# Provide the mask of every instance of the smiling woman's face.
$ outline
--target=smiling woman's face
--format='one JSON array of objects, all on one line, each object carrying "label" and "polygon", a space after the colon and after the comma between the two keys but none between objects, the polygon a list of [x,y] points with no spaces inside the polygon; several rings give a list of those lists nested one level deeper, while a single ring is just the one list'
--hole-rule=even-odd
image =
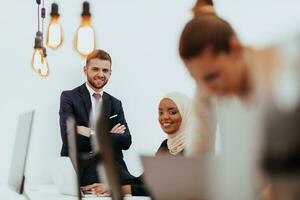
[{"label": "smiling woman's face", "polygon": [[172,134],[176,133],[179,129],[182,121],[182,118],[179,111],[177,106],[176,106],[175,102],[170,99],[166,98],[165,98],[161,100],[159,106],[159,118],[158,118],[160,125],[164,132],[168,134]]}]

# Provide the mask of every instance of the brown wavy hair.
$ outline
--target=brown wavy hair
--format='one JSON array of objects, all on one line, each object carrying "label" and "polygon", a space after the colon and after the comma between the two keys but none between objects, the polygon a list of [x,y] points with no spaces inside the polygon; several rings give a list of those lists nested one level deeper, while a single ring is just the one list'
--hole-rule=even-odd
[{"label": "brown wavy hair", "polygon": [[[214,11],[214,7],[213,9],[214,4],[212,0],[197,0],[193,8],[192,7],[192,11],[194,15],[195,16],[202,13],[213,13]],[[210,7],[210,9],[204,9],[207,8]]]},{"label": "brown wavy hair", "polygon": [[228,22],[217,16],[218,15],[212,14],[203,13],[197,15],[186,24],[182,33],[180,37],[179,46],[179,53],[182,59],[185,60],[190,59],[201,54],[205,48],[210,47],[215,54],[222,52],[230,52],[230,40],[235,34],[233,29]]}]

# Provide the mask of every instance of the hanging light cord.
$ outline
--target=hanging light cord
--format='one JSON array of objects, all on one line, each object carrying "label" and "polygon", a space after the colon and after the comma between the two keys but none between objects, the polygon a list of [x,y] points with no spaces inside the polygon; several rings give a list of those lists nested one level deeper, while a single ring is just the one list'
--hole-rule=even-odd
[{"label": "hanging light cord", "polygon": [[36,2],[38,5],[38,19],[37,17],[38,21],[38,33],[40,30],[40,2],[41,4],[40,0],[36,0]]},{"label": "hanging light cord", "polygon": [[44,41],[43,43],[44,39],[44,21],[46,14],[46,10],[44,6],[44,0],[42,0],[42,11],[41,15],[42,21],[42,47],[44,47]]}]

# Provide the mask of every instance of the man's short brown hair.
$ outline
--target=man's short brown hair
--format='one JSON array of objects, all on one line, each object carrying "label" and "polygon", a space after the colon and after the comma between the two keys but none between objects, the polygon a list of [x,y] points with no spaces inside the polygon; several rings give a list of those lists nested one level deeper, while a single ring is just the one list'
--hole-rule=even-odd
[{"label": "man's short brown hair", "polygon": [[110,66],[112,65],[112,61],[110,56],[109,53],[106,52],[106,51],[99,49],[95,49],[94,51],[87,56],[86,61],[86,67],[89,64],[90,60],[95,59],[108,60],[110,62]]}]

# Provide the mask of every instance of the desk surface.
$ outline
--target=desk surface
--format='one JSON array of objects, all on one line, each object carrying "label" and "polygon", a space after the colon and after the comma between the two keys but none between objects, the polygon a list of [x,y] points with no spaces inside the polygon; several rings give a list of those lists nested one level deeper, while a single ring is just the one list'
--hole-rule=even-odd
[{"label": "desk surface", "polygon": [[[63,195],[59,193],[54,185],[40,185],[38,186],[30,186],[26,187],[25,192],[26,196],[31,200],[39,200],[43,199],[44,200],[77,200],[77,197],[73,196]],[[152,200],[148,197],[126,197],[123,199],[128,200]],[[112,198],[108,197],[89,197],[87,198],[82,198],[85,199],[92,200],[96,199],[105,200],[109,200]]]},{"label": "desk surface", "polygon": [[26,200],[25,196],[21,195],[14,191],[7,185],[0,185],[0,199],[7,200],[5,199],[10,200]]}]

